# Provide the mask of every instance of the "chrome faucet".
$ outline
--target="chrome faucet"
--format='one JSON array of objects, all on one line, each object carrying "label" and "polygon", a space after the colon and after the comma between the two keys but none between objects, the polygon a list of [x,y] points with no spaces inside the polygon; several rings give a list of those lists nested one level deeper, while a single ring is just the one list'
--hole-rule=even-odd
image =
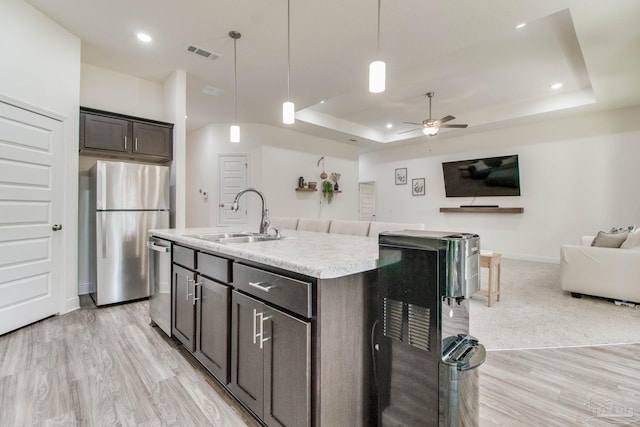
[{"label": "chrome faucet", "polygon": [[244,193],[249,192],[253,192],[259,195],[261,199],[262,203],[262,214],[259,234],[267,234],[268,228],[271,223],[269,217],[269,212],[267,207],[265,198],[262,192],[253,188],[246,188],[237,194],[232,205],[232,210],[236,212],[239,210],[239,205],[238,200]]}]

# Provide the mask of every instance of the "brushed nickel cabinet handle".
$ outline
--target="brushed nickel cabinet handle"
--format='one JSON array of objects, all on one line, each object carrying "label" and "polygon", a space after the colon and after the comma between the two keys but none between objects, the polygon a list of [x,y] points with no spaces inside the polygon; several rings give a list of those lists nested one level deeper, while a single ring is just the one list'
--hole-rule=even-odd
[{"label": "brushed nickel cabinet handle", "polygon": [[193,301],[192,301],[194,306],[196,305],[196,301],[200,300],[201,299],[201,295],[200,297],[196,297],[197,295],[197,289],[199,286],[203,286],[201,282],[194,282],[194,290],[193,294],[194,296]]},{"label": "brushed nickel cabinet handle", "polygon": [[257,316],[257,310],[255,309],[253,309],[253,344],[256,344],[256,338],[257,338],[256,334],[257,330],[256,326]]},{"label": "brushed nickel cabinet handle", "polygon": [[266,282],[248,282],[249,286],[263,291],[268,292],[276,286],[270,285],[264,286],[262,285]]},{"label": "brushed nickel cabinet handle", "polygon": [[124,139],[124,149],[126,152],[127,148],[127,136],[125,136]]},{"label": "brushed nickel cabinet handle", "polygon": [[134,151],[136,151],[137,153],[138,149],[138,139],[137,136],[134,140],[135,145],[134,147]]}]

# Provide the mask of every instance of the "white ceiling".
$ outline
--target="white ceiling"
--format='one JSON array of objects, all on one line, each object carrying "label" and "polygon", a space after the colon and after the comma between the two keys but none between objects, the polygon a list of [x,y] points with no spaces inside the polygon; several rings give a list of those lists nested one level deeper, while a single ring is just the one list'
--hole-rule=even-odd
[{"label": "white ceiling", "polygon": [[[187,130],[194,130],[207,124],[233,122],[233,40],[227,35],[231,29],[243,33],[237,44],[238,121],[271,124],[359,145],[366,150],[436,138],[440,139],[524,121],[545,119],[554,114],[611,109],[640,105],[640,0],[409,0],[381,1],[380,57],[387,63],[387,90],[381,94],[368,93],[368,63],[376,59],[377,0],[291,0],[291,100],[296,103],[297,120],[294,125],[281,125],[281,104],[287,97],[287,0],[133,0],[26,0],[82,40],[82,62],[162,83],[176,68],[187,71]],[[428,116],[426,92],[433,91],[433,118],[455,115],[454,123],[469,123],[468,129],[442,129],[436,137],[426,137],[419,131],[398,134],[416,127],[401,122],[420,122]],[[207,60],[185,51],[190,43],[222,55],[216,60]],[[200,91],[206,84],[225,91],[219,96],[204,95]],[[153,43],[143,44],[134,37],[140,30],[153,36]],[[556,92],[549,87],[555,81],[565,85]],[[520,22],[528,23],[523,29],[514,28]]]}]

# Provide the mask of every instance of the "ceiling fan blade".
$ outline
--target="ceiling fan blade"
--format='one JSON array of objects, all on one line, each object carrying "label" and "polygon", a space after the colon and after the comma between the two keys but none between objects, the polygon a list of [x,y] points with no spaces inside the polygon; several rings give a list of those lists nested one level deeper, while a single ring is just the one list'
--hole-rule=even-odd
[{"label": "ceiling fan blade", "polygon": [[422,123],[410,122],[406,122],[406,121],[402,123],[417,125],[422,125]]},{"label": "ceiling fan blade", "polygon": [[448,115],[438,120],[439,123],[445,123],[449,121],[454,120],[455,118],[454,116]]},{"label": "ceiling fan blade", "polygon": [[418,130],[420,130],[420,128],[415,128],[417,129],[405,130],[407,131],[398,132],[398,134],[402,134],[412,132]]},{"label": "ceiling fan blade", "polygon": [[468,126],[468,124],[444,124],[446,125],[441,125],[438,127],[445,128],[467,128]]}]

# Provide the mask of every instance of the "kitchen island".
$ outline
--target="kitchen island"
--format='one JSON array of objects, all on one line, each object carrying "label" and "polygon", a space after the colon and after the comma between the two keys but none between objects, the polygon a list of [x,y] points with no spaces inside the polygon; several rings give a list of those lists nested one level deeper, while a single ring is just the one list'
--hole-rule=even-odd
[{"label": "kitchen island", "polygon": [[282,230],[283,239],[250,243],[221,243],[194,237],[230,230],[218,228],[150,230],[150,235],[171,241],[173,246],[172,299],[172,334],[257,418],[267,425],[305,426],[370,426],[374,409],[370,339],[373,313],[372,308],[378,253],[377,238],[288,230]]}]

